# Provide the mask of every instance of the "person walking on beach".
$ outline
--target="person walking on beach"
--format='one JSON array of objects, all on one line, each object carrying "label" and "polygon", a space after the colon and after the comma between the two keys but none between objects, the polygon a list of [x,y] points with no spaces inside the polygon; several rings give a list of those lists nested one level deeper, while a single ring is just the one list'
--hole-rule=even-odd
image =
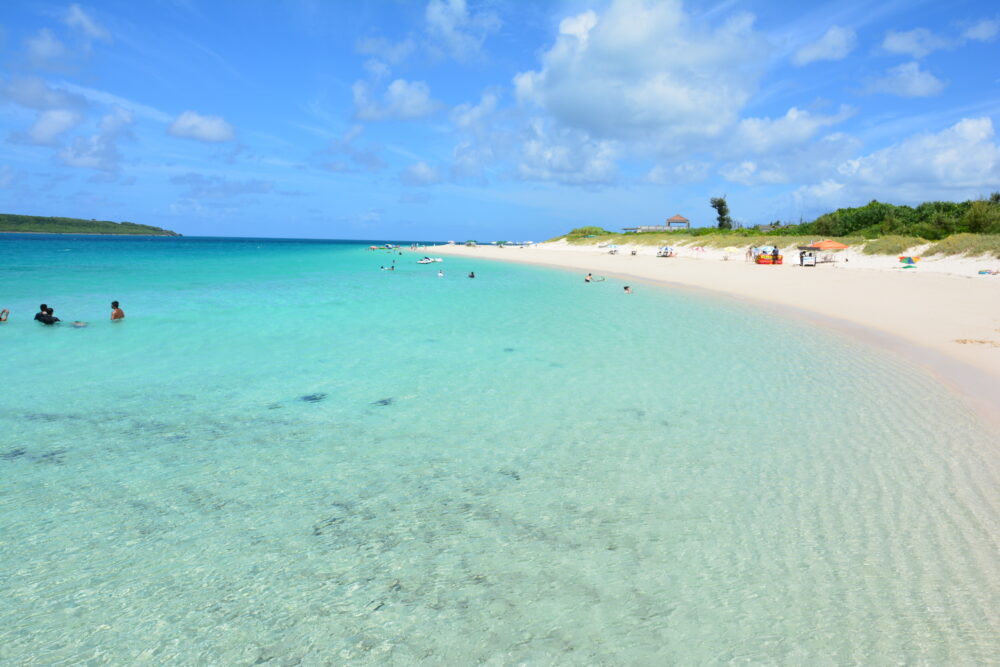
[{"label": "person walking on beach", "polygon": [[121,308],[119,306],[119,301],[112,301],[111,304],[112,311],[111,316],[112,321],[124,319],[125,315]]}]

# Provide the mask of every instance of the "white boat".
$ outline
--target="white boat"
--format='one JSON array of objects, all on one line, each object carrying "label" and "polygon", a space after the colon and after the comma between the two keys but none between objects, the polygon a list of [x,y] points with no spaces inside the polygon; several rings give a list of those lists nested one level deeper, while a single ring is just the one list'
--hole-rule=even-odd
[{"label": "white boat", "polygon": [[417,261],[418,264],[428,264],[436,262],[443,262],[442,258],[437,258],[425,257]]}]

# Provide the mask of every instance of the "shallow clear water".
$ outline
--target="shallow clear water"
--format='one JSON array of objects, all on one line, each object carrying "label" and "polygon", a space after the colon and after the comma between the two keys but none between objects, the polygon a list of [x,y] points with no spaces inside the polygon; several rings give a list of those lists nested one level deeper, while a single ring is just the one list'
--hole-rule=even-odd
[{"label": "shallow clear water", "polygon": [[[438,664],[985,663],[1000,655],[1000,509],[997,441],[962,404],[926,375],[889,355],[749,308],[648,286],[627,297],[615,281],[586,285],[573,273],[452,258],[428,267],[355,244],[258,240],[146,239],[11,236],[0,238],[0,304],[14,313],[0,329],[0,434],[0,662],[14,664]],[[45,327],[30,321],[40,300],[53,305],[64,320],[90,320],[87,328]],[[111,299],[121,300],[127,320],[107,322]],[[396,272],[377,270],[395,259]]]}]

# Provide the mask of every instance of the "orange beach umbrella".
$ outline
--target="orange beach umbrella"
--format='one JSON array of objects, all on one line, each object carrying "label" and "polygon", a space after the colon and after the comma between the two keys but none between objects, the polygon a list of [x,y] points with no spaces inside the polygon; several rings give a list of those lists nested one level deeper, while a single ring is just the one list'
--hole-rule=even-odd
[{"label": "orange beach umbrella", "polygon": [[837,250],[846,249],[850,246],[828,239],[811,244],[809,247],[821,250]]}]

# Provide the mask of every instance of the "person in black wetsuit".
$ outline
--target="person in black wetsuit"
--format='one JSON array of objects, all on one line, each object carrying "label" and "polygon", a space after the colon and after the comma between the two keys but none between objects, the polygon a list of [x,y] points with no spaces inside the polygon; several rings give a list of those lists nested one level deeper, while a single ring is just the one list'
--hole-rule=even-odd
[{"label": "person in black wetsuit", "polygon": [[54,317],[54,308],[49,307],[43,312],[37,313],[34,319],[46,325],[53,325],[61,321],[60,318]]},{"label": "person in black wetsuit", "polygon": [[47,317],[47,305],[43,303],[39,307],[39,311],[34,317],[34,321],[44,321],[44,318]]}]

